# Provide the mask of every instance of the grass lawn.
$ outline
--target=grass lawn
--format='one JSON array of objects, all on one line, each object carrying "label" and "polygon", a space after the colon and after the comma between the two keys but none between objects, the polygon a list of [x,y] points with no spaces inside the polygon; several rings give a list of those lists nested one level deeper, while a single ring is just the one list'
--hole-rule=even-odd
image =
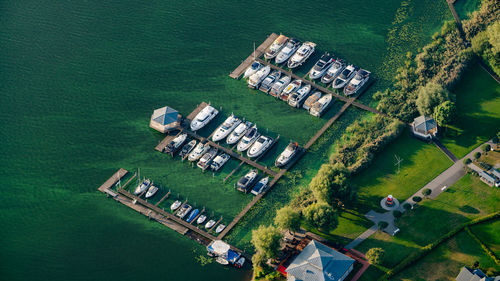
[{"label": "grass lawn", "polygon": [[481,162],[482,162],[486,163],[494,167],[496,165],[500,165],[500,150],[495,150],[497,151],[491,151],[486,154],[483,153],[479,159],[477,159]]},{"label": "grass lawn", "polygon": [[453,91],[456,95],[457,117],[453,125],[449,128],[441,130],[442,134],[442,143],[459,158],[463,157],[474,148],[493,137],[499,131],[500,117],[500,85],[485,71],[477,65],[474,65],[466,72],[458,83]]},{"label": "grass lawn", "polygon": [[500,228],[500,220],[495,220],[497,221],[487,222],[471,227],[471,231],[485,244],[498,256],[500,256],[500,236],[498,232]]}]

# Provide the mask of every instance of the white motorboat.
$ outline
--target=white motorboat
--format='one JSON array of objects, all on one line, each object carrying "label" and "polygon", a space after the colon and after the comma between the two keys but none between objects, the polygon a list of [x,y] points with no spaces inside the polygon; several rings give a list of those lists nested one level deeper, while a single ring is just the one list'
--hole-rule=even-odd
[{"label": "white motorboat", "polygon": [[290,82],[291,81],[291,77],[289,76],[282,76],[277,82],[273,84],[269,93],[271,96],[278,97],[281,93],[287,86]]},{"label": "white motorboat", "polygon": [[263,178],[256,184],[255,185],[252,189],[251,193],[255,195],[257,195],[261,193],[265,190],[267,186],[269,181],[269,177],[264,177],[266,178]]},{"label": "white motorboat", "polygon": [[317,91],[316,92],[310,95],[306,100],[303,105],[303,108],[307,110],[309,110],[312,105],[319,99],[320,99],[322,95],[321,92]]},{"label": "white motorboat", "polygon": [[275,58],[281,49],[285,46],[288,41],[288,37],[287,37],[283,35],[279,35],[271,45],[266,51],[264,55],[265,59],[269,59],[268,60]]},{"label": "white motorboat", "polygon": [[247,152],[247,156],[251,158],[253,158],[257,157],[261,155],[270,147],[273,142],[273,138],[266,136],[261,135],[257,140],[256,140],[248,150]]},{"label": "white motorboat", "polygon": [[185,142],[187,138],[187,134],[183,133],[184,134],[181,134],[175,138],[169,143],[167,145],[164,149],[164,152],[167,153],[173,153]]},{"label": "white motorboat", "polygon": [[299,150],[299,147],[297,143],[291,142],[290,143],[285,149],[278,157],[275,162],[275,166],[278,167],[282,167],[289,163],[291,159],[295,156],[296,156]]},{"label": "white motorboat", "polygon": [[197,143],[197,141],[195,140],[191,140],[191,141],[184,145],[179,153],[179,155],[182,159],[183,158],[189,154],[195,147]]},{"label": "white motorboat", "polygon": [[148,179],[144,179],[142,183],[137,186],[134,192],[135,195],[141,194],[142,193],[148,189],[151,184],[151,181]]},{"label": "white motorboat", "polygon": [[182,219],[183,218],[190,212],[192,208],[193,207],[186,203],[184,205],[183,203],[179,210],[175,215]]},{"label": "white motorboat", "polygon": [[343,70],[337,78],[333,81],[332,86],[334,89],[338,89],[344,87],[355,75],[358,69],[358,68],[353,65],[349,65]]},{"label": "white motorboat", "polygon": [[305,100],[309,94],[312,88],[310,84],[306,84],[299,89],[295,92],[290,95],[288,99],[288,104],[293,107],[299,108]]},{"label": "white motorboat", "polygon": [[207,216],[204,215],[200,215],[197,220],[197,224],[201,224],[206,220]]},{"label": "white motorboat", "polygon": [[191,130],[194,131],[198,130],[202,128],[207,124],[218,114],[218,110],[211,106],[212,105],[208,105],[200,111],[195,117],[191,123],[190,126]]},{"label": "white motorboat", "polygon": [[192,151],[189,155],[188,158],[189,161],[195,161],[201,158],[203,154],[205,154],[210,148],[210,147],[209,143],[205,141],[204,143],[203,141],[199,143],[198,144]]},{"label": "white motorboat", "polygon": [[173,202],[170,207],[171,210],[174,211],[180,207],[182,203],[181,201],[177,200]]},{"label": "white motorboat", "polygon": [[321,56],[321,57],[311,69],[309,73],[309,78],[313,80],[322,77],[325,73],[330,67],[335,60],[334,59],[329,53],[325,53],[325,54]]},{"label": "white motorboat", "polygon": [[222,232],[225,228],[226,226],[223,224],[219,224],[217,227],[215,232],[218,233]]},{"label": "white motorboat", "polygon": [[283,90],[279,96],[280,99],[284,101],[288,101],[289,96],[301,87],[302,83],[302,80],[294,80],[293,82],[289,83],[285,89]]},{"label": "white motorboat", "polygon": [[216,222],[215,220],[210,220],[205,224],[205,228],[208,229],[214,226]]},{"label": "white motorboat", "polygon": [[[216,262],[223,265],[227,265],[229,264],[229,260],[228,262],[225,258],[219,256],[219,257],[216,258]],[[220,232],[215,232],[217,233],[221,232],[219,231]]]},{"label": "white motorboat", "polygon": [[268,93],[272,86],[281,76],[281,72],[277,70],[271,72],[271,74],[264,79],[260,85],[259,90],[265,93]]},{"label": "white motorboat", "polygon": [[213,171],[218,171],[230,158],[229,154],[223,153],[215,157],[210,166]]},{"label": "white motorboat", "polygon": [[254,61],[246,70],[243,76],[243,78],[247,78],[254,74],[255,73],[261,68],[262,68],[263,64],[259,63],[261,62]]},{"label": "white motorboat", "polygon": [[362,69],[359,69],[354,77],[344,89],[343,91],[345,95],[349,96],[350,95],[356,94],[367,82],[370,78],[371,71],[370,73],[369,71]]},{"label": "white motorboat", "polygon": [[313,52],[314,54],[316,44],[312,42],[305,42],[295,53],[288,61],[287,66],[292,69],[297,67],[301,65],[310,57]]},{"label": "white motorboat", "polygon": [[258,175],[258,171],[256,169],[252,169],[245,175],[238,180],[237,184],[237,188],[238,190],[246,193],[253,185],[257,179]]},{"label": "white motorboat", "polygon": [[216,157],[217,153],[217,148],[210,148],[209,151],[204,154],[199,161],[198,160],[197,166],[203,170],[206,170],[209,166],[210,168],[211,161]]},{"label": "white motorboat", "polygon": [[343,60],[337,59],[330,67],[326,72],[321,78],[321,82],[327,84],[331,83],[344,69],[346,66],[345,62]]},{"label": "white motorboat", "polygon": [[235,114],[233,114],[227,118],[215,131],[211,139],[215,142],[219,141],[227,137],[242,121],[238,118],[233,115]]},{"label": "white motorboat", "polygon": [[333,99],[333,98],[332,94],[327,94],[323,96],[313,104],[309,110],[309,113],[314,116],[319,117],[320,117],[322,113],[326,110],[331,103]]},{"label": "white motorboat", "polygon": [[291,38],[283,48],[277,55],[275,58],[275,62],[278,64],[284,63],[285,62],[296,52],[299,47],[301,43],[300,41],[294,38]]},{"label": "white motorboat", "polygon": [[249,78],[248,83],[248,87],[255,89],[257,89],[262,81],[263,80],[265,79],[270,72],[271,70],[270,66],[266,65],[260,69]]},{"label": "white motorboat", "polygon": [[153,196],[157,193],[158,189],[159,188],[153,185],[151,185],[148,190],[145,196],[145,198],[149,198]]},{"label": "white motorboat", "polygon": [[236,262],[234,265],[236,266],[234,267],[241,268],[242,268],[245,262],[245,257],[241,256]]},{"label": "white motorboat", "polygon": [[258,132],[256,125],[254,125],[248,130],[239,142],[237,146],[237,150],[241,152],[242,152],[248,149],[257,139],[260,135]]},{"label": "white motorboat", "polygon": [[252,125],[252,123],[247,121],[247,122],[240,123],[230,134],[226,139],[226,143],[231,145],[236,143],[244,136],[247,131]]}]

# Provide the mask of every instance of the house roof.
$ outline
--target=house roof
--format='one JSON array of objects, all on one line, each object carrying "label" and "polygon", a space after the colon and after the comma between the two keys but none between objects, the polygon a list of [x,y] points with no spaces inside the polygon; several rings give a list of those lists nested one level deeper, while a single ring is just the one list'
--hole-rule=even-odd
[{"label": "house roof", "polygon": [[433,118],[425,116],[420,116],[416,118],[415,117],[413,125],[416,130],[428,132],[428,131],[433,129],[437,127],[437,123],[436,122]]},{"label": "house roof", "polygon": [[179,112],[174,109],[167,106],[154,110],[153,114],[151,118],[154,121],[161,124],[162,125],[168,125],[168,124],[176,122],[178,119],[178,113]]},{"label": "house roof", "polygon": [[456,277],[456,281],[496,281],[500,280],[500,276],[494,277],[488,277],[479,269],[471,269],[467,267],[463,266],[458,276]]},{"label": "house roof", "polygon": [[314,240],[313,239],[293,261],[286,270],[287,274],[293,276],[297,281],[301,280],[306,281],[337,281],[346,273],[354,262],[353,259],[336,251],[335,250],[320,243]]},{"label": "house roof", "polygon": [[491,171],[495,177],[499,179],[500,181],[500,172],[496,169],[492,169]]},{"label": "house roof", "polygon": [[482,177],[490,182],[494,182],[493,183],[496,181],[495,177],[494,177],[488,173],[484,171],[482,171],[478,174]]}]

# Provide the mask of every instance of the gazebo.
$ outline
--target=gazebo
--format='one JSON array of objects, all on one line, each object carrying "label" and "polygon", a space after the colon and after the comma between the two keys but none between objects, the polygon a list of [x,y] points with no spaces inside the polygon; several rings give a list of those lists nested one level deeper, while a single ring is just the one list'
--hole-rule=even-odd
[{"label": "gazebo", "polygon": [[176,129],[180,126],[181,116],[178,111],[170,107],[166,106],[161,108],[154,110],[150,120],[150,127],[162,133],[166,133]]},{"label": "gazebo", "polygon": [[416,118],[415,118],[413,123],[411,125],[413,133],[417,136],[427,140],[431,139],[436,136],[438,131],[438,127],[436,122],[433,118],[425,116],[420,116]]}]

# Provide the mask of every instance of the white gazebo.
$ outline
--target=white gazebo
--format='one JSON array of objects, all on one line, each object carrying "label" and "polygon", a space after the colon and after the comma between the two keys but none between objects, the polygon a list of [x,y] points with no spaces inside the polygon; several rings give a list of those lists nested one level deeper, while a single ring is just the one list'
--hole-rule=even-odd
[{"label": "white gazebo", "polygon": [[416,118],[415,118],[412,124],[411,125],[413,133],[417,136],[428,140],[431,139],[437,135],[438,131],[438,127],[436,122],[433,118],[425,116],[420,116]]},{"label": "white gazebo", "polygon": [[180,126],[181,116],[175,109],[174,109],[167,106],[154,110],[150,120],[150,127],[162,133],[166,133],[176,129]]}]

